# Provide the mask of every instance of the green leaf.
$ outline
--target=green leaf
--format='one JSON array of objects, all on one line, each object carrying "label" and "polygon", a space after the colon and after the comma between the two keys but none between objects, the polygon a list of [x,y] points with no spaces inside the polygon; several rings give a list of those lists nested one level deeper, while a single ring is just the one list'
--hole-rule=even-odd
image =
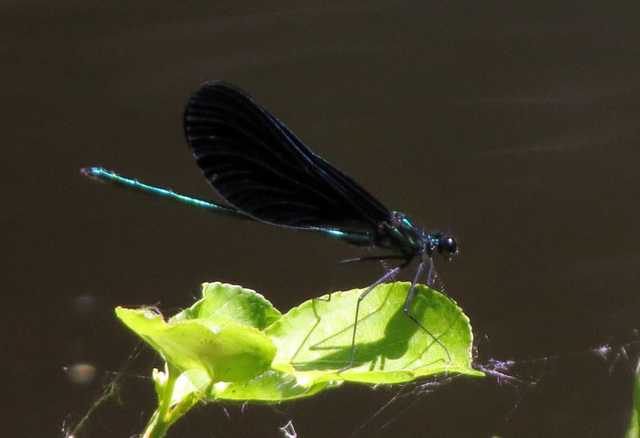
[{"label": "green leaf", "polygon": [[471,368],[473,339],[468,319],[454,302],[439,293],[418,284],[410,311],[426,329],[441,342],[436,342],[434,337],[419,327],[404,314],[403,307],[411,283],[395,283],[379,286],[362,301],[357,327],[353,367],[349,367],[351,355],[356,302],[365,289],[338,292],[320,299],[312,299],[293,309],[264,331],[277,345],[277,352],[270,370],[246,381],[224,382],[216,383],[204,397],[208,400],[226,400],[275,402],[309,396],[329,387],[337,386],[346,381],[374,384],[390,384],[407,382],[425,376],[448,372],[452,372],[478,376],[483,374]]},{"label": "green leaf", "polygon": [[[261,295],[252,290],[220,283],[206,283],[202,289],[202,299],[165,322],[161,315],[147,308],[136,310],[117,308],[116,313],[125,324],[161,354],[166,361],[165,372],[153,371],[160,405],[150,422],[144,436],[163,436],[167,428],[200,399],[211,401],[223,400],[277,402],[309,396],[322,390],[349,382],[372,384],[397,384],[436,374],[453,373],[482,376],[482,372],[472,369],[473,338],[468,318],[450,298],[419,284],[409,310],[420,326],[405,315],[403,308],[411,283],[398,283],[379,285],[360,301],[364,288],[335,293],[322,298],[309,300],[282,315]],[[355,311],[359,299],[360,305],[357,323]]]},{"label": "green leaf", "polygon": [[204,298],[191,308],[180,313],[166,323],[161,315],[148,308],[136,310],[117,308],[115,313],[126,325],[159,352],[166,360],[180,371],[188,374],[189,379],[199,390],[204,391],[213,383],[222,381],[226,382],[245,381],[267,370],[275,354],[275,346],[272,340],[257,328],[266,322],[274,320],[279,313],[261,296],[252,291],[233,286],[227,287],[218,283],[203,285],[202,293]]},{"label": "green leaf", "polygon": [[252,290],[243,288],[239,286],[216,282],[212,283],[204,283],[201,288],[202,298],[191,307],[179,313],[170,319],[170,322],[177,322],[192,319],[207,319],[213,323],[232,322],[236,324],[250,326],[261,330],[281,318],[280,312],[273,307],[271,303],[258,293]]},{"label": "green leaf", "polygon": [[636,372],[634,389],[633,402],[633,408],[630,423],[626,434],[626,438],[636,438],[640,437],[640,363],[637,364]]},{"label": "green leaf", "polygon": [[265,331],[275,342],[277,351],[272,367],[286,369],[290,365],[299,377],[312,380],[339,380],[377,384],[388,384],[406,382],[422,376],[446,372],[453,372],[477,375],[483,374],[471,368],[473,339],[468,319],[454,302],[442,294],[418,284],[409,311],[429,333],[413,322],[402,310],[410,287],[410,282],[379,285],[361,301],[356,331],[354,359],[351,365],[352,343],[357,301],[365,289],[337,292],[326,298],[310,300],[293,309]]}]

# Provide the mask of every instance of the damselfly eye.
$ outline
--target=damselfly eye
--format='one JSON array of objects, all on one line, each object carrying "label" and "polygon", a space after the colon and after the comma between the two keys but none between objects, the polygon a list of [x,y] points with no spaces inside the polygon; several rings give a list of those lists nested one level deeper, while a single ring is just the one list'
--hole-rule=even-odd
[{"label": "damselfly eye", "polygon": [[451,236],[444,235],[440,237],[438,244],[438,252],[445,255],[454,255],[457,251],[458,246],[456,240]]}]

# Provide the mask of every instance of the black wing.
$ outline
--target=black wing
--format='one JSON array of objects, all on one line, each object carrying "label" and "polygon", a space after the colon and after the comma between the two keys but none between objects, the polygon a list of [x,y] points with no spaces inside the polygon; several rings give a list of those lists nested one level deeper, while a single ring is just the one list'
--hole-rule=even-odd
[{"label": "black wing", "polygon": [[380,202],[351,179],[308,148],[282,123],[241,90],[229,84],[213,82],[205,84],[192,96],[185,110],[184,123],[185,134],[194,156],[209,183],[232,205],[255,219],[276,225],[299,228],[320,227],[356,231],[374,232],[380,222],[389,220],[390,213]]}]

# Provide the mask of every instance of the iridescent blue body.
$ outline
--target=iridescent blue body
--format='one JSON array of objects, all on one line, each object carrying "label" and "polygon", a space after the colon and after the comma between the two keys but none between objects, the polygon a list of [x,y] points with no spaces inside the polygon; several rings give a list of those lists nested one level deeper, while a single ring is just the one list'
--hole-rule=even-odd
[{"label": "iridescent blue body", "polygon": [[[215,203],[176,193],[172,190],[146,184],[135,179],[122,176],[112,171],[98,167],[89,167],[80,170],[82,174],[90,178],[97,180],[111,183],[172,201],[192,206],[219,214],[250,221],[255,221],[257,220],[236,208]],[[317,227],[308,227],[306,230],[318,232],[347,242],[354,245],[363,246],[370,246],[375,245],[371,235],[364,233],[352,233],[346,232],[336,229]]]}]

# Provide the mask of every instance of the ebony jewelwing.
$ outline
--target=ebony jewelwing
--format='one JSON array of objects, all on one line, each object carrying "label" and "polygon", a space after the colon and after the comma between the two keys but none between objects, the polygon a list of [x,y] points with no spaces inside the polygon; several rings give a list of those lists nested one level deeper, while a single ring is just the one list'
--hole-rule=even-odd
[{"label": "ebony jewelwing", "polygon": [[443,344],[411,314],[410,307],[417,282],[428,265],[427,286],[431,283],[433,271],[433,254],[438,253],[450,259],[458,250],[455,238],[442,232],[426,233],[416,226],[405,214],[387,209],[383,204],[350,178],[305,146],[286,126],[239,88],[223,82],[210,82],[201,86],[188,102],[184,115],[184,131],[195,160],[209,183],[230,205],[220,205],[178,194],[170,190],[148,185],[104,169],[95,167],[81,169],[82,173],[95,179],[108,181],[223,214],[283,227],[318,232],[344,241],[352,245],[385,248],[393,254],[360,258],[349,260],[400,260],[399,265],[390,270],[362,293],[357,303],[355,315],[350,367],[354,358],[356,330],[360,303],[373,288],[391,278],[413,260],[418,258],[419,264],[403,307],[404,313],[447,351]]}]

